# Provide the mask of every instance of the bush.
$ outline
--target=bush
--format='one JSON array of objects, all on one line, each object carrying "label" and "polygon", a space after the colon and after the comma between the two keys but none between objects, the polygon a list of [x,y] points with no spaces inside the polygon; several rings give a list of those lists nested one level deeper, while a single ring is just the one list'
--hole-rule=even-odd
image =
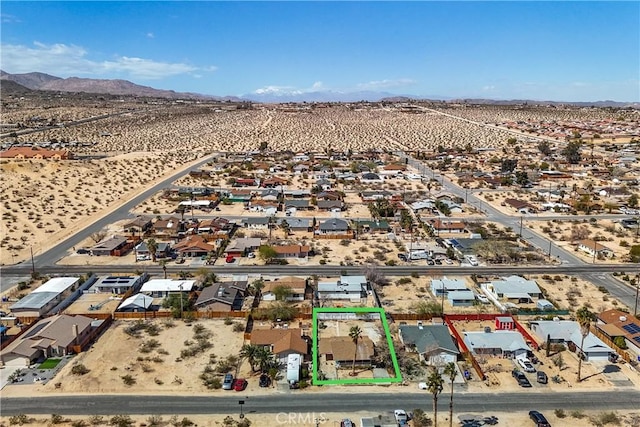
[{"label": "bush", "polygon": [[235,322],[234,321],[233,331],[236,332],[242,332],[246,329],[245,328],[241,323]]},{"label": "bush", "polygon": [[123,381],[125,385],[130,386],[136,383],[136,378],[129,374],[125,375],[120,377]]},{"label": "bush", "polygon": [[616,413],[612,412],[604,412],[590,418],[590,422],[596,426],[600,427],[604,426],[608,424],[620,425],[621,419]]},{"label": "bush", "polygon": [[13,416],[9,417],[9,424],[12,425],[19,425],[28,424],[32,421],[31,420],[26,414],[20,414]]},{"label": "bush", "polygon": [[86,427],[88,426],[87,422],[81,419],[80,420],[76,420],[71,422],[71,427]]},{"label": "bush", "polygon": [[134,425],[135,423],[131,418],[129,415],[114,415],[109,421],[109,425],[115,426],[118,427],[129,427]]},{"label": "bush", "polygon": [[99,425],[104,424],[103,417],[104,416],[98,415],[92,415],[89,419],[89,423],[92,425]]},{"label": "bush", "polygon": [[232,318],[229,317],[225,317],[224,322],[225,325],[229,325],[233,324],[233,322]]},{"label": "bush", "polygon": [[71,370],[71,373],[75,375],[84,375],[88,373],[90,371],[89,370],[85,365],[81,364],[77,364],[73,366]]},{"label": "bush", "polygon": [[556,416],[556,417],[561,419],[566,417],[567,416],[564,410],[562,409],[556,409],[554,412]]}]

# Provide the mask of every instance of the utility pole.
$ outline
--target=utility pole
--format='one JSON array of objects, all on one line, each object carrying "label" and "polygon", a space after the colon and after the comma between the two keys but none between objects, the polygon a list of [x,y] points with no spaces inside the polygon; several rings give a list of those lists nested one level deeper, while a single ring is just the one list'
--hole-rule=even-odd
[{"label": "utility pole", "polygon": [[35,266],[34,262],[33,249],[31,245],[30,250],[31,257],[32,271],[32,275],[35,275]]},{"label": "utility pole", "polygon": [[520,219],[520,224],[519,235],[521,239],[523,237],[522,233],[523,229],[523,216],[521,216]]},{"label": "utility pole", "polygon": [[636,276],[636,290],[635,301],[634,312],[634,316],[637,317],[638,302],[638,298],[640,289],[640,273],[637,273]]},{"label": "utility pole", "polygon": [[548,256],[550,260],[551,258],[552,242],[550,238],[549,241],[549,247]]}]

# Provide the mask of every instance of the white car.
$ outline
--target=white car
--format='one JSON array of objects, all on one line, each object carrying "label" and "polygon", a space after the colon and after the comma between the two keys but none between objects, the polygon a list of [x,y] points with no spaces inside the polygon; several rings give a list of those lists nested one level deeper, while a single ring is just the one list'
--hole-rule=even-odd
[{"label": "white car", "polygon": [[490,302],[487,296],[481,294],[477,294],[476,296],[477,300],[484,304],[489,304]]},{"label": "white car", "polygon": [[528,359],[524,358],[518,358],[517,360],[518,364],[522,367],[525,372],[529,372],[531,373],[536,371],[534,366],[533,365]]},{"label": "white car", "polygon": [[421,382],[418,384],[418,388],[421,390],[426,390],[428,389],[427,384],[426,382]]}]

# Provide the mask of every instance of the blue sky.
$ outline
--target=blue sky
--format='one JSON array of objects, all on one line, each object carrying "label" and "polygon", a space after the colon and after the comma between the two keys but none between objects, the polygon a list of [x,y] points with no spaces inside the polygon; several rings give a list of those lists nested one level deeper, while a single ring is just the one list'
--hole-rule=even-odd
[{"label": "blue sky", "polygon": [[119,78],[158,88],[218,95],[240,95],[254,93],[291,93],[325,90],[348,92],[366,90],[423,96],[470,97],[572,101],[640,101],[640,2],[477,2],[473,1],[429,2],[32,2],[2,1],[0,67],[11,74],[38,71],[62,77]]}]

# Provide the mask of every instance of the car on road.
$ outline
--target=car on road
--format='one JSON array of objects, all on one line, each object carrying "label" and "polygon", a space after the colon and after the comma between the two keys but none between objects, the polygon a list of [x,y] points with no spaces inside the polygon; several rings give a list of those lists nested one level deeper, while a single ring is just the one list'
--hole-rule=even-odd
[{"label": "car on road", "polygon": [[236,391],[241,391],[245,390],[248,384],[247,380],[242,378],[239,378],[234,381],[233,388]]},{"label": "car on road", "polygon": [[231,373],[227,373],[224,378],[222,386],[223,391],[224,390],[231,390],[233,387],[234,381],[234,377]]},{"label": "car on road", "polygon": [[269,387],[271,383],[271,381],[268,375],[263,373],[260,377],[259,380],[259,386],[265,388],[265,387]]},{"label": "car on road", "polygon": [[532,386],[528,379],[524,373],[517,369],[512,370],[512,375],[517,381],[520,386],[525,388],[532,387]]},{"label": "car on road", "polygon": [[524,358],[518,358],[517,361],[518,363],[523,369],[526,372],[532,373],[536,371],[535,367],[533,365],[528,359]]},{"label": "car on road", "polygon": [[531,420],[535,423],[536,427],[551,427],[550,423],[548,421],[544,415],[537,411],[533,410],[529,412],[529,416]]},{"label": "car on road", "polygon": [[408,422],[409,418],[405,410],[401,409],[398,409],[394,410],[394,415],[395,419],[399,426],[408,426]]},{"label": "car on road", "polygon": [[548,378],[545,372],[541,371],[537,371],[536,378],[537,378],[537,382],[543,384],[547,384],[548,382]]},{"label": "car on road", "polygon": [[407,256],[403,253],[399,253],[397,256],[401,261],[405,261],[406,263],[407,259]]}]

